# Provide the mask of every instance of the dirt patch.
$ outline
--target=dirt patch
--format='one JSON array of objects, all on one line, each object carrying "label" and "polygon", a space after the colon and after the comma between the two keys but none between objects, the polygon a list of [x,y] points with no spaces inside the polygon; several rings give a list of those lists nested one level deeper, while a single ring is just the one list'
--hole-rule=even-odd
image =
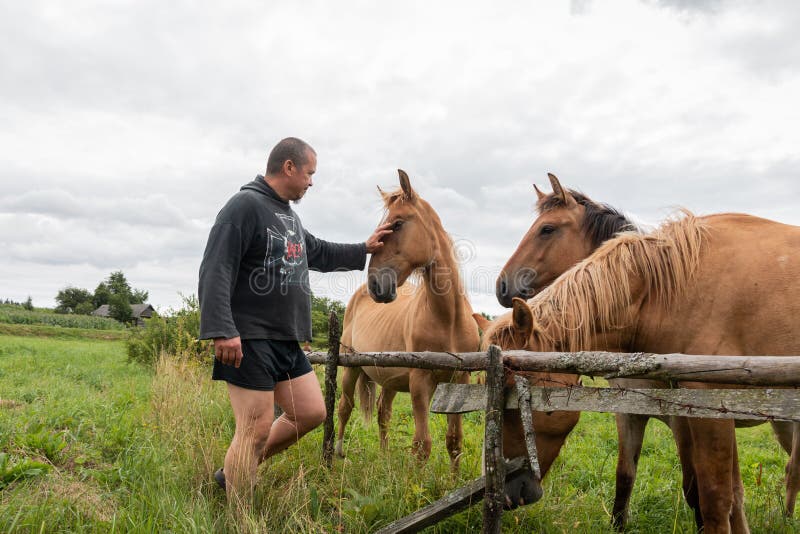
[{"label": "dirt patch", "polygon": [[0,397],[0,409],[5,408],[9,409],[19,407],[17,406],[22,406],[23,403],[10,399],[1,399]]}]

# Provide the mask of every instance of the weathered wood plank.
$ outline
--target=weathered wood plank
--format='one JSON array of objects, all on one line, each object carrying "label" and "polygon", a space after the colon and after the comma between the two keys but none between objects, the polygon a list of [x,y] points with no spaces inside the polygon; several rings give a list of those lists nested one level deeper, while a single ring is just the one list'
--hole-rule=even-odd
[{"label": "weathered wood plank", "polygon": [[[800,386],[800,356],[707,356],[672,354],[585,352],[570,353],[551,352],[505,351],[503,360],[506,367],[513,370],[572,373],[609,378],[648,378],[668,381],[672,380],[771,386]],[[431,369],[482,370],[486,368],[486,353],[393,352],[389,353],[356,353],[340,355],[340,366],[364,366],[405,367]],[[325,363],[326,354],[316,352],[309,355],[311,363]]]},{"label": "weathered wood plank", "polygon": [[327,413],[324,424],[323,445],[323,462],[329,469],[332,465],[334,445],[334,418],[336,398],[338,363],[339,364],[340,329],[338,318],[333,310],[329,317],[329,333],[328,337],[329,349],[326,363],[325,374],[325,404]]},{"label": "weathered wood plank", "polygon": [[538,459],[538,453],[535,440],[535,430],[533,426],[532,414],[530,385],[527,379],[522,376],[518,375],[514,377],[518,399],[519,410],[524,432],[524,437],[531,467],[535,477],[540,481],[542,477]]},{"label": "weathered wood plank", "polygon": [[534,410],[547,411],[559,410],[646,414],[731,419],[800,421],[800,390],[794,389],[647,389],[592,388],[584,387],[562,388],[536,388],[531,388],[531,405]]},{"label": "weathered wood plank", "polygon": [[[405,517],[399,519],[379,530],[377,534],[401,534],[416,532],[435,524],[477,503],[483,498],[485,491],[485,477],[479,477],[461,488],[452,492],[441,499]],[[513,475],[526,465],[524,458],[516,458],[506,464],[506,477]]]},{"label": "weathered wood plank", "polygon": [[483,513],[483,534],[499,534],[504,503],[505,469],[503,454],[503,438],[502,433],[505,396],[504,387],[505,382],[501,351],[497,346],[491,345],[488,352],[488,365],[486,375],[486,389],[484,453],[484,466],[486,485]]},{"label": "weathered wood plank", "polygon": [[441,413],[450,414],[465,413],[484,409],[486,405],[486,386],[483,384],[471,384],[439,383],[436,388],[430,410],[433,413]]},{"label": "weathered wood plank", "polygon": [[[591,411],[656,415],[670,415],[717,418],[800,421],[800,390],[771,388],[757,389],[633,389],[575,387],[531,387],[531,408],[538,411]],[[481,385],[442,384],[437,389],[432,410],[436,413],[461,413],[483,410],[486,402],[486,389]],[[506,400],[506,409],[517,409],[517,391],[511,391]]]}]

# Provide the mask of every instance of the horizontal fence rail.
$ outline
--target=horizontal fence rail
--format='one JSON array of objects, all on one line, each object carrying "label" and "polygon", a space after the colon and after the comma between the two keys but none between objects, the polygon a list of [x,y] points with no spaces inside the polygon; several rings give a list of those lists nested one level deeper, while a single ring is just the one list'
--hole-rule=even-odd
[{"label": "horizontal fence rail", "polygon": [[[487,385],[440,383],[434,396],[431,411],[439,413],[462,413],[478,410],[485,410],[484,465],[486,475],[424,508],[383,528],[380,533],[417,532],[469,506],[482,497],[484,502],[483,533],[499,534],[506,468],[512,473],[526,465],[541,479],[531,411],[592,411],[697,417],[766,420],[800,421],[800,389],[790,389],[800,387],[800,356],[714,356],[642,353],[501,351],[493,345],[488,352],[451,353],[447,352],[358,352],[340,345],[339,324],[331,312],[328,353],[312,352],[307,354],[310,363],[326,365],[325,394],[327,415],[323,440],[323,458],[328,467],[332,466],[334,405],[336,393],[337,367],[400,367],[435,370],[487,371]],[[515,375],[515,386],[506,387],[503,375],[506,371],[578,374],[609,379],[620,378],[650,379],[671,383],[701,382],[742,386],[717,389],[672,388],[646,389],[616,387],[596,388],[570,384],[559,387],[532,387],[523,375]],[[502,452],[502,407],[521,410],[528,457],[506,466]],[[349,349],[349,353],[339,354],[340,346]]]},{"label": "horizontal fence rail", "polygon": [[[800,387],[800,356],[735,356],[632,353],[613,353],[596,351],[574,352],[549,352],[503,351],[503,364],[505,368],[515,371],[570,373],[607,378],[635,378],[668,381],[688,381],[763,386],[785,386]],[[366,367],[370,366],[473,371],[486,370],[487,356],[485,352],[452,353],[440,352],[355,352],[339,355],[339,366]],[[324,364],[327,360],[327,353],[313,352],[308,354],[311,363]]]},{"label": "horizontal fence rail", "polygon": [[[603,388],[576,386],[562,387],[540,387],[534,386],[529,388],[531,409],[539,411],[581,411],[636,414],[660,416],[672,415],[679,416],[730,419],[800,421],[800,390],[768,388],[748,389],[673,389]],[[487,397],[486,386],[478,384],[464,384],[442,383],[437,386],[431,409],[433,413],[466,413],[484,409]],[[507,392],[505,405],[506,409],[516,409],[519,404],[519,389]]]}]

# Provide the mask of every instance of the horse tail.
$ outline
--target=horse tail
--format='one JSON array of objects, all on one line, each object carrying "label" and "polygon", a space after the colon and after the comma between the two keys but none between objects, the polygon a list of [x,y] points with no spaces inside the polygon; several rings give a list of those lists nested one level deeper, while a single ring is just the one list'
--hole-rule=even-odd
[{"label": "horse tail", "polygon": [[377,384],[368,377],[363,371],[359,376],[356,383],[359,399],[359,403],[364,421],[368,424],[371,422],[374,410],[376,399]]}]

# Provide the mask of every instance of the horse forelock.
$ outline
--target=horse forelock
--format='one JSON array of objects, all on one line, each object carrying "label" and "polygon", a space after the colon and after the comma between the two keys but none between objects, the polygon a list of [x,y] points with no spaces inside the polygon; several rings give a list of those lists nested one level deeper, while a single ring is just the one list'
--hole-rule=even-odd
[{"label": "horse forelock", "polygon": [[[581,192],[570,189],[568,191],[578,204],[584,207],[584,215],[581,224],[581,228],[584,234],[591,243],[594,249],[621,232],[630,231],[638,231],[636,225],[617,209],[605,203],[596,202]],[[541,214],[558,209],[567,208],[561,196],[551,193],[537,202],[537,210]]]},{"label": "horse forelock", "polygon": [[591,255],[566,272],[549,287],[530,301],[537,334],[541,343],[569,351],[585,350],[595,334],[609,332],[630,326],[634,319],[632,282],[639,281],[648,297],[661,306],[667,307],[680,296],[694,276],[700,261],[700,251],[706,231],[704,224],[687,211],[682,211],[683,218],[669,220],[651,234],[624,233],[606,242]]}]

